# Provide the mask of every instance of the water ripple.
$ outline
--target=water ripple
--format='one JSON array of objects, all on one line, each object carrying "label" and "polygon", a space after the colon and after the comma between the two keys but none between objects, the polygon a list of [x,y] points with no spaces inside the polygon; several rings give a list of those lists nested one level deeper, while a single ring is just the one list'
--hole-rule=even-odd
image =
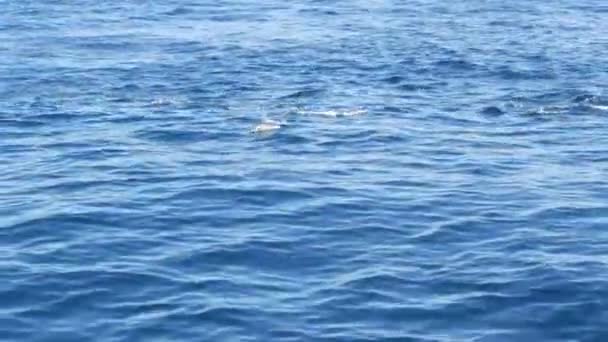
[{"label": "water ripple", "polygon": [[605,7],[588,1],[451,3],[307,0],[303,2],[104,2],[85,0],[77,4],[52,2],[4,2],[0,20],[0,98],[0,272],[0,336],[7,341],[146,341],[150,340],[343,341],[606,341],[605,323],[608,319],[607,198],[606,53],[600,37],[606,37]]}]

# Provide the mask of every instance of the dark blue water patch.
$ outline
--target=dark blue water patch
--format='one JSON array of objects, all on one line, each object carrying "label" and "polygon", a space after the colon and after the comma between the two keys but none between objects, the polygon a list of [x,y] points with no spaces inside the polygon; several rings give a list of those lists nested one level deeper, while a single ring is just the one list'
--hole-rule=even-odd
[{"label": "dark blue water patch", "polygon": [[[65,142],[54,142],[46,144],[41,144],[40,147],[46,149],[69,150],[77,150],[94,146],[91,141],[87,142],[78,141],[76,142],[67,142],[63,141]],[[104,144],[99,145],[103,147]]]},{"label": "dark blue water patch", "polygon": [[128,20],[135,22],[139,21],[140,22],[156,22],[161,21],[161,19],[157,17],[153,17],[138,15],[132,15],[128,17]]},{"label": "dark blue water patch", "polygon": [[35,324],[21,319],[6,319],[2,318],[0,321],[0,332],[6,339],[11,340],[20,340],[26,338],[28,338],[29,334],[28,332],[34,329]]},{"label": "dark blue water patch", "polygon": [[136,132],[135,136],[138,138],[157,142],[177,144],[178,143],[192,143],[205,141],[211,137],[221,138],[220,137],[226,138],[230,136],[234,137],[238,136],[236,133],[220,132],[192,131],[186,131],[182,129],[147,129]]},{"label": "dark blue water patch", "polygon": [[429,90],[433,88],[432,86],[425,84],[402,84],[397,87],[401,90],[408,92],[412,92],[424,90]]},{"label": "dark blue water patch", "polygon": [[189,55],[194,54],[205,53],[203,52],[209,51],[209,47],[198,41],[193,41],[175,42],[171,41],[165,47],[164,51],[172,53],[185,54]]},{"label": "dark blue water patch", "polygon": [[[38,148],[34,146],[27,144],[5,144],[0,151],[1,156],[6,158],[10,158],[12,153],[17,155],[21,153],[36,151]],[[2,132],[2,134],[8,137],[21,138],[24,136],[20,135],[7,134]]]},{"label": "dark blue water patch", "polygon": [[305,98],[316,97],[323,94],[325,91],[325,89],[303,89],[305,90],[300,90],[280,97],[279,99],[300,99]]},{"label": "dark blue water patch", "polygon": [[381,80],[384,82],[391,84],[398,84],[403,82],[404,80],[405,82],[405,78],[400,76],[391,76]]},{"label": "dark blue water patch", "polygon": [[481,114],[489,116],[499,116],[504,114],[503,110],[500,109],[500,108],[493,106],[489,106],[487,107],[486,107],[481,110]]},{"label": "dark blue water patch", "polygon": [[490,26],[509,27],[514,28],[521,24],[517,21],[505,19],[500,19],[498,20],[493,20],[487,23]]},{"label": "dark blue water patch", "polygon": [[[254,140],[267,142],[266,146],[276,149],[277,152],[282,153],[298,153],[302,154],[315,153],[310,151],[309,145],[315,141],[314,137],[310,137],[290,131],[288,127],[284,130],[269,134],[251,134]],[[305,148],[300,147],[305,144]]]},{"label": "dark blue water patch", "polygon": [[443,59],[434,63],[435,67],[442,69],[458,70],[469,71],[474,70],[478,67],[476,64],[469,61],[464,60],[460,59]]},{"label": "dark blue water patch", "polygon": [[149,118],[144,115],[132,115],[130,116],[126,115],[124,115],[119,116],[114,116],[108,119],[109,122],[120,124],[125,124],[137,122],[146,122],[150,120]]},{"label": "dark blue water patch", "polygon": [[126,104],[136,101],[132,98],[127,96],[116,96],[118,97],[113,97],[107,100],[111,103],[122,104]]},{"label": "dark blue water patch", "polygon": [[46,123],[55,124],[68,124],[69,122],[78,120],[83,118],[83,115],[76,113],[64,113],[58,112],[56,113],[45,113],[30,115],[27,117],[29,120],[33,120]]},{"label": "dark blue water patch", "polygon": [[287,243],[279,241],[248,241],[241,244],[232,244],[220,246],[208,250],[200,251],[188,257],[188,260],[180,261],[186,263],[198,264],[203,263],[210,266],[225,264],[226,259],[231,261],[228,265],[235,267],[247,267],[247,265],[257,265],[261,271],[282,269],[288,272],[297,269],[307,269],[315,267],[315,264],[323,260],[323,255],[312,251],[307,257],[297,258],[293,258],[290,251],[305,250],[311,250],[307,246],[299,243]]},{"label": "dark blue water patch", "polygon": [[382,112],[383,111],[391,113],[402,113],[407,111],[407,109],[393,106],[385,106],[382,108]]},{"label": "dark blue water patch", "polygon": [[39,127],[44,125],[44,122],[39,120],[25,119],[27,120],[10,119],[6,118],[8,119],[0,119],[0,130],[3,130],[8,127],[20,129],[18,128],[26,128]]},{"label": "dark blue water patch", "polygon": [[113,87],[109,89],[114,92],[121,93],[137,92],[142,90],[142,86],[136,83],[124,83],[124,84],[113,86]]},{"label": "dark blue water patch", "polygon": [[57,111],[59,110],[59,106],[57,102],[53,101],[54,100],[43,96],[38,96],[27,102],[27,106],[31,109],[43,111]]},{"label": "dark blue water patch", "polygon": [[135,42],[125,38],[124,36],[117,35],[113,36],[89,37],[70,40],[70,45],[78,48],[96,51],[119,51],[124,49],[135,50],[141,49],[145,47],[144,42]]},{"label": "dark blue water patch", "polygon": [[326,147],[338,147],[346,145],[353,143],[362,142],[366,142],[366,143],[370,142],[369,139],[373,134],[375,132],[367,130],[368,131],[364,131],[351,134],[344,135],[339,138],[341,139],[334,139],[318,143],[319,146]]},{"label": "dark blue water patch", "polygon": [[23,95],[24,88],[23,84],[31,80],[31,76],[20,76],[4,75],[0,75],[0,79],[4,82],[10,82],[13,84],[13,88],[0,88],[0,92],[9,95],[14,96],[19,95]]},{"label": "dark blue water patch", "polygon": [[575,10],[591,11],[595,13],[603,13],[608,12],[608,6],[595,4],[587,4],[583,2],[583,3],[572,4],[568,5],[568,8]]},{"label": "dark blue water patch", "polygon": [[335,10],[331,10],[323,8],[303,8],[297,11],[300,13],[306,15],[321,15],[332,16],[336,16],[340,14],[339,12]]},{"label": "dark blue water patch", "polygon": [[232,13],[230,14],[213,15],[208,17],[209,21],[222,22],[227,22],[243,20],[247,20],[252,15],[248,13],[247,14]]},{"label": "dark blue water patch", "polygon": [[556,77],[555,73],[551,70],[546,69],[538,70],[523,70],[515,68],[508,66],[502,66],[497,68],[493,73],[503,79],[508,80],[542,80],[555,79]]},{"label": "dark blue water patch", "polygon": [[164,14],[168,16],[182,16],[191,14],[195,12],[194,8],[179,6],[181,7],[177,7],[165,13]]}]

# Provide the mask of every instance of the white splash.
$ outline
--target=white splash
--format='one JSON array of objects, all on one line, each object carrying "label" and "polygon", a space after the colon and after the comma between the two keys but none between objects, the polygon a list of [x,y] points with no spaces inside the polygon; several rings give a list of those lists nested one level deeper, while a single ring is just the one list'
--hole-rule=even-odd
[{"label": "white splash", "polygon": [[539,114],[558,114],[562,113],[568,109],[567,107],[563,106],[541,106],[539,110],[538,111]]},{"label": "white splash", "polygon": [[252,130],[253,133],[266,133],[274,131],[279,129],[284,125],[280,122],[268,119],[265,119],[259,124],[255,126]]},{"label": "white splash", "polygon": [[608,111],[608,106],[606,105],[590,105],[591,108],[600,109],[598,110]]},{"label": "white splash", "polygon": [[171,98],[156,98],[149,104],[152,106],[165,106],[172,105],[176,103],[176,100]]}]

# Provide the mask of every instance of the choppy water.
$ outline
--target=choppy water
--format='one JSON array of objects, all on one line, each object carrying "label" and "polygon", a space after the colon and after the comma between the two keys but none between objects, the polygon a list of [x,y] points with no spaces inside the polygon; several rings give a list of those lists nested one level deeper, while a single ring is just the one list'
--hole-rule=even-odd
[{"label": "choppy water", "polygon": [[600,1],[312,1],[69,1],[28,1],[0,0],[0,340],[5,341],[532,341],[608,341],[608,53],[608,6]]}]

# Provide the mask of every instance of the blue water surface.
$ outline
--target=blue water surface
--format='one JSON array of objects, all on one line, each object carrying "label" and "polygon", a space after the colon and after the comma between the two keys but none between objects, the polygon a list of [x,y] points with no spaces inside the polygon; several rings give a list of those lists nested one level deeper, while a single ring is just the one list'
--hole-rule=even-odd
[{"label": "blue water surface", "polygon": [[599,0],[478,1],[380,0],[60,1],[0,0],[0,341],[608,341],[608,4]]}]

